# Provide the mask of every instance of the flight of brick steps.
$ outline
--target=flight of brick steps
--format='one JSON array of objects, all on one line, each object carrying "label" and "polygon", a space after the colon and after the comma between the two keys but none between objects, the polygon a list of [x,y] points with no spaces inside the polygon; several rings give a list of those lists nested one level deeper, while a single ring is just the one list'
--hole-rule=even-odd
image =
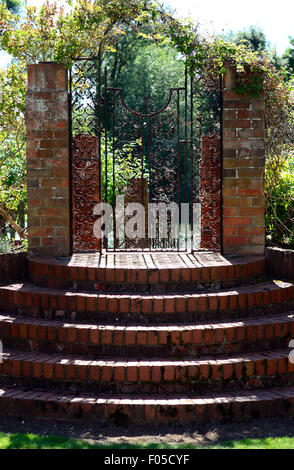
[{"label": "flight of brick steps", "polygon": [[289,342],[294,336],[294,284],[270,279],[265,270],[265,259],[261,257],[223,257],[215,253],[181,254],[177,253],[155,254],[129,254],[75,255],[71,259],[35,258],[29,259],[29,278],[27,282],[0,286],[0,338],[3,344],[3,361],[0,365],[0,413],[22,417],[35,417],[94,420],[119,424],[175,424],[238,421],[261,416],[294,415],[294,365],[289,360]]}]

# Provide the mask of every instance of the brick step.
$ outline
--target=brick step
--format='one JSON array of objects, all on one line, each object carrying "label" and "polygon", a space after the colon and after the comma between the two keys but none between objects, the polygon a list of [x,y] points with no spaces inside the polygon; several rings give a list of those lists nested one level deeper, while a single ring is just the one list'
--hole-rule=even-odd
[{"label": "brick step", "polygon": [[138,323],[157,322],[211,321],[262,315],[275,314],[294,310],[294,284],[278,281],[266,282],[232,289],[220,290],[205,290],[201,293],[185,294],[169,294],[157,295],[143,294],[139,295],[103,294],[90,292],[70,291],[42,288],[29,283],[14,284],[0,287],[0,310],[4,312],[33,316],[42,316],[66,320],[79,321],[89,320],[97,322],[114,322],[121,318],[125,322],[134,322]]},{"label": "brick step", "polygon": [[290,339],[294,337],[294,311],[289,314],[255,318],[248,320],[222,323],[196,324],[178,324],[137,326],[66,323],[61,321],[47,320],[9,315],[0,315],[0,338],[3,343],[4,348],[51,353],[79,354],[88,355],[127,356],[162,357],[260,351],[287,347]]},{"label": "brick step", "polygon": [[2,383],[11,383],[26,384],[38,386],[72,388],[81,391],[113,392],[122,393],[154,393],[201,392],[221,390],[225,389],[260,388],[294,384],[294,364],[288,360],[289,348],[280,350],[241,354],[228,356],[206,356],[199,359],[191,358],[166,360],[162,358],[158,359],[147,359],[142,357],[129,359],[117,358],[78,357],[69,355],[45,354],[30,352],[4,350],[3,361],[0,365],[0,378]]},{"label": "brick step", "polygon": [[17,417],[21,419],[35,417],[66,420],[72,419],[119,425],[138,424],[157,426],[166,425],[197,424],[235,422],[267,417],[289,417],[294,415],[294,387],[287,387],[264,390],[244,391],[200,396],[173,395],[175,396],[157,395],[149,396],[143,395],[134,398],[133,396],[80,394],[76,395],[67,391],[53,391],[14,387],[6,387],[0,386],[0,415]]},{"label": "brick step", "polygon": [[109,254],[100,255],[74,255],[70,258],[63,259],[30,257],[29,262],[29,271],[30,281],[39,286],[61,289],[69,289],[90,290],[108,292],[135,292],[139,293],[154,292],[171,292],[175,291],[186,292],[192,289],[196,290],[203,285],[208,286],[228,287],[249,283],[252,278],[257,278],[264,275],[265,269],[265,258],[259,256],[241,257],[225,257],[217,253],[180,254],[176,253],[149,253]]}]

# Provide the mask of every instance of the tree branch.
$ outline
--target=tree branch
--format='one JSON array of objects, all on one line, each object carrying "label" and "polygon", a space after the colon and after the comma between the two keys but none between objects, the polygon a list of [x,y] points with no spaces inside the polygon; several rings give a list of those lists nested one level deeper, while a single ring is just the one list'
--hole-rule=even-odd
[{"label": "tree branch", "polygon": [[21,228],[13,219],[4,209],[0,208],[0,216],[2,216],[7,223],[9,223],[18,234],[21,239],[25,239],[27,238],[27,234],[25,232],[25,228]]}]

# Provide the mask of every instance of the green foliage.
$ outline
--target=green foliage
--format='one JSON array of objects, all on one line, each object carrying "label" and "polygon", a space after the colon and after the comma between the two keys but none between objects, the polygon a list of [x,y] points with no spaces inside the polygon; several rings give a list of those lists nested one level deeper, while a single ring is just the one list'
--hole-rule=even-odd
[{"label": "green foliage", "polygon": [[267,160],[265,171],[266,216],[266,227],[269,243],[280,246],[289,246],[294,249],[294,149],[285,148],[283,155],[274,156]]},{"label": "green foliage", "polygon": [[24,115],[25,107],[26,75],[24,69],[20,65],[12,64],[6,71],[0,70],[0,80],[2,87],[2,99],[0,105],[0,205],[10,210],[16,210],[20,202],[24,200],[25,158],[25,130]]},{"label": "green foliage", "polygon": [[0,253],[11,253],[12,251],[12,247],[11,243],[3,233],[1,233],[0,236]]},{"label": "green foliage", "polygon": [[10,11],[13,13],[19,13],[19,12],[23,5],[23,1],[21,0],[1,0],[0,3],[1,4],[5,5],[8,9]]},{"label": "green foliage", "polygon": [[285,52],[282,57],[284,65],[286,72],[287,78],[289,79],[293,77],[294,77],[294,38],[291,38],[290,41],[290,46]]},{"label": "green foliage", "polygon": [[[237,92],[256,95],[262,90],[262,79],[273,73],[269,66],[269,59],[264,55],[259,55],[244,44],[236,44],[220,39],[200,37],[196,27],[190,22],[178,21],[156,4],[139,0],[97,2],[93,0],[78,0],[72,5],[70,0],[67,0],[68,6],[73,5],[66,13],[54,4],[45,3],[39,11],[32,7],[27,9],[27,15],[23,21],[12,14],[2,5],[0,9],[0,43],[2,48],[15,57],[28,63],[39,61],[54,61],[64,63],[69,68],[75,58],[83,56],[96,56],[99,50],[114,51],[119,39],[123,38],[126,33],[126,25],[134,30],[142,39],[147,38],[158,44],[170,44],[186,61],[191,74],[204,72],[208,70],[216,73],[225,72],[225,63],[232,62],[236,67],[238,75]],[[253,42],[261,39],[256,30],[251,30],[250,35]]]},{"label": "green foliage", "polygon": [[21,251],[26,251],[28,247],[27,240],[21,240],[23,241],[11,239],[5,235],[7,234],[3,232],[5,231],[1,231],[0,234],[0,253],[15,253]]},{"label": "green foliage", "polygon": [[[115,148],[115,164],[113,169],[113,146],[111,142],[108,142],[107,149],[107,172],[106,169],[106,151],[105,140],[102,138],[101,145],[101,153],[102,175],[103,178],[102,185],[104,191],[103,200],[113,205],[115,197],[123,194],[125,189],[131,184],[132,179],[141,178],[142,173],[141,159],[139,159],[137,153],[139,147],[140,150],[140,142],[135,142],[125,145],[121,148]],[[143,163],[143,177],[145,177],[147,169],[145,163]],[[113,170],[114,168],[115,180],[115,190],[112,183],[113,178]],[[107,175],[107,196],[106,193],[106,173]]]},{"label": "green foliage", "polygon": [[135,19],[140,20],[144,2],[140,0],[126,0],[122,2],[118,0],[110,0],[99,2],[91,0],[78,0],[73,4],[71,0],[67,0],[67,6],[72,7],[66,14],[63,8],[58,8],[56,3],[44,3],[39,12],[36,7],[28,7],[26,17],[22,20],[8,11],[4,6],[0,6],[0,41],[1,47],[13,56],[27,63],[33,63],[39,61],[54,61],[63,63],[69,67],[75,58],[85,55],[96,55],[99,49],[112,49],[117,36],[123,33],[121,29],[121,23]]},{"label": "green foliage", "polygon": [[25,69],[19,64],[13,64],[6,70],[0,70],[1,95],[0,106],[0,209],[2,217],[6,220],[7,226],[7,231],[14,235],[16,227],[11,227],[11,222],[10,217],[19,225],[23,227],[26,207],[26,170],[25,147],[25,125],[24,118],[25,104],[26,78]]},{"label": "green foliage", "polygon": [[237,33],[230,32],[226,37],[229,41],[237,44],[238,45],[243,44],[247,47],[253,51],[261,53],[269,49],[269,44],[264,33],[262,29],[254,26],[250,26],[248,30],[235,32]]},{"label": "green foliage", "polygon": [[[184,63],[178,59],[176,51],[170,47],[165,45],[159,46],[149,41],[142,44],[140,40],[133,38],[132,40],[135,44],[133,54],[126,53],[124,48],[120,46],[115,53],[109,55],[106,64],[112,73],[110,79],[113,86],[123,88],[124,98],[130,108],[139,111],[143,111],[144,107],[144,99],[148,96],[148,111],[156,111],[166,104],[168,98],[169,88],[179,86],[183,84],[184,70]],[[128,33],[122,39],[122,43],[130,40]],[[137,41],[141,45],[137,50]]]}]

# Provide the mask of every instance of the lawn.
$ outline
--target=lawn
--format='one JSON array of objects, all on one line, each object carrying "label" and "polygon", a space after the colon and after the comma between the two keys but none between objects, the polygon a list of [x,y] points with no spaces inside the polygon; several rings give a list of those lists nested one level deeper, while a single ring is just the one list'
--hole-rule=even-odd
[{"label": "lawn", "polygon": [[259,439],[251,439],[235,440],[224,442],[209,446],[194,446],[190,444],[176,444],[154,443],[120,444],[113,443],[111,444],[104,443],[98,444],[92,444],[83,440],[73,439],[55,435],[43,436],[32,434],[10,434],[0,433],[0,449],[194,449],[274,449],[294,449],[294,437],[288,437],[269,438]]}]

